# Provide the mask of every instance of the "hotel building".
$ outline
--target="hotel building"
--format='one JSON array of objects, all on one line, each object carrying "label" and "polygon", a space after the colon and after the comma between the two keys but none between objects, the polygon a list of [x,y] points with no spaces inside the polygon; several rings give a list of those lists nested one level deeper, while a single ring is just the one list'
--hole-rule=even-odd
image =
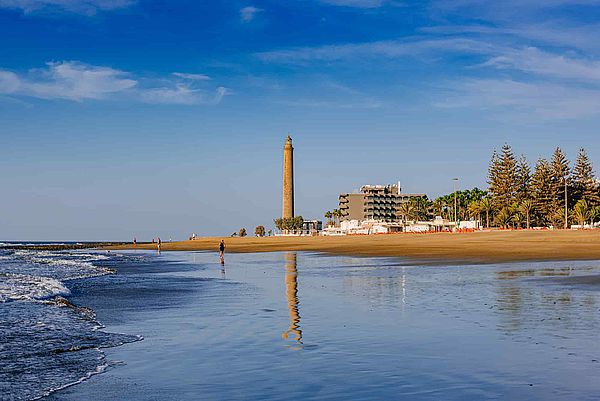
[{"label": "hotel building", "polygon": [[339,201],[339,208],[342,213],[342,220],[356,220],[360,221],[369,220],[392,223],[401,222],[402,219],[399,213],[399,206],[413,198],[426,198],[426,194],[405,194],[401,193],[400,183],[389,185],[366,185],[361,187],[359,193],[346,193],[340,194]]}]

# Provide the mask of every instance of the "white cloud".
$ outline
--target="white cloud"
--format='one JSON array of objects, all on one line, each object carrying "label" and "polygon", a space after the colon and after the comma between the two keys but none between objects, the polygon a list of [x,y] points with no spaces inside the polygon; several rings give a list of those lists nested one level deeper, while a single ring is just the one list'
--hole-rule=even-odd
[{"label": "white cloud", "polygon": [[0,71],[0,93],[9,94],[16,94],[45,99],[65,99],[77,101],[88,99],[101,99],[111,94],[124,91],[132,88],[137,85],[137,81],[129,78],[127,73],[107,67],[91,66],[75,62],[49,62],[46,69],[31,70],[27,76],[19,76],[14,73],[6,71]]},{"label": "white cloud", "polygon": [[134,3],[134,0],[0,0],[0,8],[4,8],[20,10],[24,13],[31,13],[46,10],[55,10],[83,14],[88,15],[92,15],[99,11],[106,10],[110,10],[127,7]]},{"label": "white cloud", "polygon": [[109,67],[94,66],[72,61],[47,63],[46,69],[33,69],[24,74],[20,75],[10,71],[0,70],[0,94],[15,97],[27,97],[50,100],[58,99],[76,101],[114,99],[126,99],[151,103],[190,105],[195,104],[208,104],[219,103],[224,97],[230,93],[228,89],[220,86],[215,89],[214,95],[207,89],[197,87],[198,83],[210,80],[207,76],[199,74],[173,73],[171,77],[160,79],[160,86],[149,80],[142,78],[133,78],[131,73],[114,69]]},{"label": "white cloud", "polygon": [[4,71],[0,70],[0,94],[9,94],[17,92],[19,88],[20,84],[20,80],[18,76],[14,73],[9,71]]},{"label": "white cloud", "polygon": [[240,17],[241,21],[247,23],[247,22],[251,22],[256,16],[259,12],[263,11],[263,10],[254,6],[247,6],[240,9]]},{"label": "white cloud", "polygon": [[203,81],[210,80],[212,79],[208,76],[203,74],[183,73],[179,72],[174,72],[172,75],[183,79],[195,81]]}]

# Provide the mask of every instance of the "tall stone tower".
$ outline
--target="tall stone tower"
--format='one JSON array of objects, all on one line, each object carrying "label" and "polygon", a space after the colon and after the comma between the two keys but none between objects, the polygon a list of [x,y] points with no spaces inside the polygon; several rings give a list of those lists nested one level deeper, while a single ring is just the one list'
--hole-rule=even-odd
[{"label": "tall stone tower", "polygon": [[283,167],[283,181],[282,204],[282,218],[289,218],[294,217],[294,188],[293,165],[293,153],[292,138],[288,135],[284,148]]}]

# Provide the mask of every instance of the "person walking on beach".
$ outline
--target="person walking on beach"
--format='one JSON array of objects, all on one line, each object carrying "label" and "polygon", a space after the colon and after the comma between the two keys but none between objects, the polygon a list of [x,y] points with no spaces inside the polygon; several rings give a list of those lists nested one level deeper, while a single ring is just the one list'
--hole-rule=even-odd
[{"label": "person walking on beach", "polygon": [[162,252],[161,251],[161,240],[159,236],[157,239],[157,245],[158,253]]},{"label": "person walking on beach", "polygon": [[225,244],[223,239],[220,243],[219,248],[220,254],[220,258],[221,264],[224,264],[224,256]]},{"label": "person walking on beach", "polygon": [[137,245],[137,240],[134,236],[133,243],[134,249]]}]

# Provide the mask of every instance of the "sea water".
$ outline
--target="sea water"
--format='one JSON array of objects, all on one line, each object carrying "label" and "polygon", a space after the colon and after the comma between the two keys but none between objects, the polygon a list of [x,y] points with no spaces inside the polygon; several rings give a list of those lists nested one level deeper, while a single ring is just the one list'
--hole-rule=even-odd
[{"label": "sea water", "polygon": [[115,273],[108,265],[120,263],[118,258],[99,253],[22,250],[8,249],[0,246],[0,400],[30,400],[39,398],[66,387],[80,382],[93,375],[102,372],[108,365],[101,349],[139,340],[138,336],[102,332],[102,326],[95,318],[94,310],[71,304],[65,297],[72,295],[69,286],[72,282]]}]

